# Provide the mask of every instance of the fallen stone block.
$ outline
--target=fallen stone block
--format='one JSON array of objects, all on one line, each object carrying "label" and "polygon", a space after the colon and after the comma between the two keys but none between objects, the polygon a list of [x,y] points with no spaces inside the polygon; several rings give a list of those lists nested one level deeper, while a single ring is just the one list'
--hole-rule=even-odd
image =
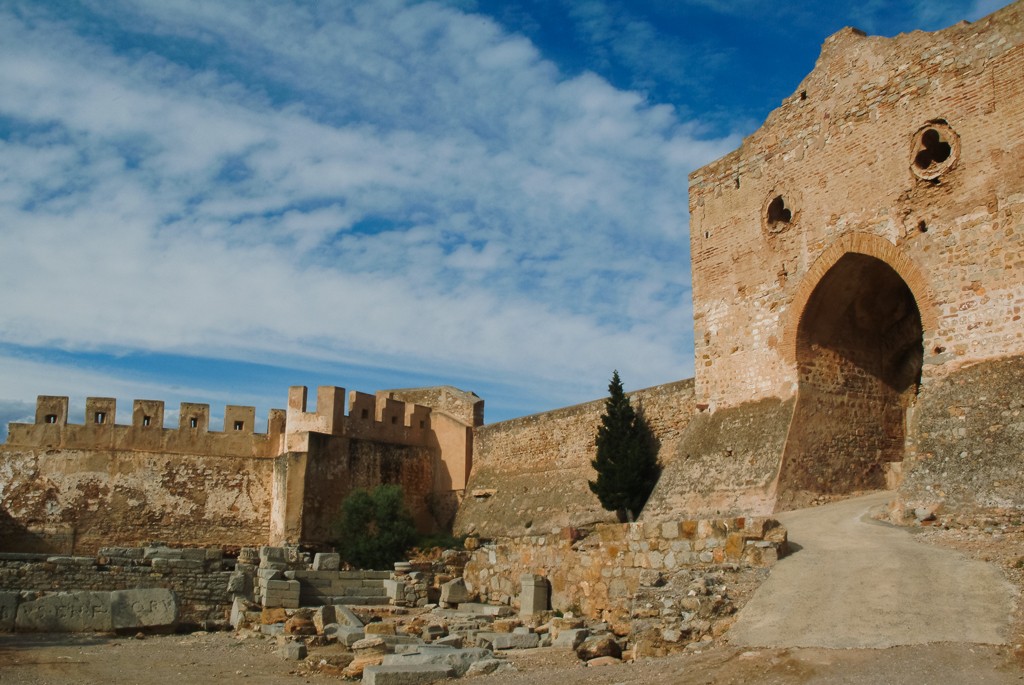
[{"label": "fallen stone block", "polygon": [[430,625],[424,626],[420,636],[425,642],[432,642],[447,635],[447,629],[441,625],[432,624]]},{"label": "fallen stone block", "polygon": [[179,616],[179,608],[177,596],[172,590],[160,588],[114,591],[110,593],[111,621],[113,631],[133,631],[143,629],[169,629],[177,625]]},{"label": "fallen stone block", "polygon": [[284,623],[288,618],[288,612],[283,608],[275,607],[273,608],[264,608],[261,612],[261,623],[265,624]]},{"label": "fallen stone block", "polygon": [[326,625],[338,623],[337,613],[333,605],[325,605],[316,609],[312,617],[317,633],[323,634]]},{"label": "fallen stone block", "polygon": [[464,613],[483,616],[504,617],[513,615],[513,610],[508,605],[495,605],[479,603],[470,603],[464,602],[458,604],[458,611]]},{"label": "fallen stone block", "polygon": [[247,576],[243,573],[235,571],[228,577],[227,592],[233,594],[242,594],[248,592],[248,587]]},{"label": "fallen stone block", "polygon": [[336,553],[316,553],[314,557],[312,568],[313,571],[338,571],[340,568],[340,555]]},{"label": "fallen stone block", "polygon": [[484,675],[494,673],[506,663],[492,657],[475,662],[471,665],[467,671],[466,676]]},{"label": "fallen stone block", "polygon": [[363,628],[363,623],[354,612],[346,606],[336,604],[334,605],[336,618],[339,622],[354,627],[359,628]]},{"label": "fallen stone block", "polygon": [[463,578],[457,578],[442,584],[440,590],[440,603],[447,606],[470,602],[474,598],[467,588]]},{"label": "fallen stone block", "polygon": [[434,665],[373,665],[363,668],[363,685],[426,685],[453,676],[452,668]]},{"label": "fallen stone block", "polygon": [[66,592],[47,596],[21,603],[17,610],[15,625],[17,632],[63,632],[110,631],[109,602],[109,593],[99,592]]},{"label": "fallen stone block", "polygon": [[292,635],[317,635],[317,630],[312,619],[305,616],[296,615],[291,617],[285,622],[284,629],[285,633]]},{"label": "fallen stone block", "polygon": [[20,632],[100,632],[171,628],[177,624],[178,606],[176,595],[172,591],[164,589],[151,589],[108,592],[97,592],[87,591],[58,593],[22,603],[18,606],[15,618],[15,629]]},{"label": "fallen stone block", "polygon": [[379,636],[388,635],[393,636],[397,634],[396,632],[395,623],[375,622],[367,624],[363,627],[364,631],[367,635],[372,635]]},{"label": "fallen stone block", "polygon": [[375,636],[382,638],[392,651],[399,645],[413,645],[417,646],[421,645],[425,645],[424,641],[420,638],[416,636],[400,635],[379,635]]},{"label": "fallen stone block", "polygon": [[365,668],[381,664],[385,655],[390,651],[388,646],[380,637],[368,637],[355,643],[351,647],[355,657],[344,670],[343,675],[349,678],[357,678],[362,676]]},{"label": "fallen stone block", "polygon": [[462,648],[464,645],[464,639],[462,635],[448,635],[434,640],[432,644],[439,646],[446,646],[456,648]]},{"label": "fallen stone block", "polygon": [[258,622],[262,612],[258,606],[244,598],[236,596],[233,600],[230,618],[230,625],[236,630],[252,622],[252,617],[257,617],[255,622]]},{"label": "fallen stone block", "polygon": [[288,563],[288,558],[286,550],[282,547],[261,546],[259,549],[259,556],[261,565],[266,562],[277,563]]},{"label": "fallen stone block", "polygon": [[266,581],[283,579],[285,572],[277,569],[269,568],[259,568],[257,571],[257,575],[260,580],[261,584],[265,584]]},{"label": "fallen stone block", "polygon": [[517,618],[515,619],[498,619],[493,622],[491,626],[491,631],[498,633],[509,633],[514,632],[515,629],[522,626],[522,622]]},{"label": "fallen stone block", "polygon": [[289,660],[301,660],[306,658],[308,650],[306,645],[301,642],[288,642],[278,648],[278,654],[283,658]]},{"label": "fallen stone block", "polygon": [[350,647],[356,642],[365,638],[365,634],[362,629],[351,626],[334,623],[324,626],[323,635],[329,639],[335,640],[339,643],[344,645]]},{"label": "fallen stone block", "polygon": [[576,629],[562,629],[552,641],[552,647],[557,648],[576,650],[590,635],[590,631],[584,628],[578,628]]},{"label": "fallen stone block", "polygon": [[439,647],[431,645],[423,645],[415,652],[409,653],[388,655],[384,657],[383,665],[439,665],[451,668],[458,677],[465,674],[473,663],[492,657],[492,653],[486,649],[476,648],[459,649],[450,647]]},{"label": "fallen stone block", "polygon": [[540,642],[540,636],[535,633],[505,633],[484,632],[476,634],[477,640],[483,639],[489,642],[494,650],[521,649],[529,649],[538,647]]},{"label": "fallen stone block", "polygon": [[550,623],[550,631],[553,637],[557,638],[561,630],[576,629],[580,629],[585,627],[585,623],[582,618],[570,617],[554,617]]},{"label": "fallen stone block", "polygon": [[611,656],[617,659],[622,657],[621,647],[611,634],[602,634],[589,637],[576,649],[576,653],[579,658],[585,661],[589,661],[599,657]]}]

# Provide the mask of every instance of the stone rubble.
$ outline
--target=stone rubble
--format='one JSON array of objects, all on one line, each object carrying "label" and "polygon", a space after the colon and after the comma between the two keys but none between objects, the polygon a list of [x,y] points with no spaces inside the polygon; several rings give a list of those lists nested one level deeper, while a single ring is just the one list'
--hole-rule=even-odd
[{"label": "stone rubble", "polygon": [[[469,594],[463,579],[442,577],[440,583],[422,564],[402,563],[388,580],[409,588],[411,579],[443,602],[410,607],[400,598],[389,606],[373,605],[325,604],[295,608],[262,606],[238,597],[231,622],[242,636],[277,636],[281,658],[302,660],[305,669],[387,685],[434,682],[441,678],[470,677],[513,667],[509,660],[516,650],[534,649],[572,650],[585,665],[597,667],[644,657],[707,648],[728,629],[736,609],[729,585],[738,574],[766,576],[766,569],[740,569],[737,565],[684,568],[673,572],[649,569],[641,574],[630,614],[619,621],[588,619],[578,615],[550,611],[546,578],[532,574],[521,574],[518,606],[482,603]],[[300,584],[319,578],[294,567],[289,570]],[[315,573],[343,573],[324,569]],[[305,648],[309,655],[296,657]]]}]

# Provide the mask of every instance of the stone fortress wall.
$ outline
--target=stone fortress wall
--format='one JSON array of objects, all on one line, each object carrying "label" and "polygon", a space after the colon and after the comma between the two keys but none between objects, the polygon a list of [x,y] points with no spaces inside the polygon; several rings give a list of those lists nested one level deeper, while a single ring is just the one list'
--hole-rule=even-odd
[{"label": "stone fortress wall", "polygon": [[[1017,3],[973,24],[963,23],[935,33],[914,32],[888,39],[845,29],[827,39],[815,69],[738,150],[690,175],[690,200],[695,322],[696,393],[716,411],[767,397],[796,402],[784,446],[777,452],[778,476],[766,491],[765,507],[786,508],[805,504],[817,495],[837,495],[894,485],[924,462],[941,458],[950,484],[968,479],[973,496],[960,498],[962,504],[1024,503],[1024,489],[1011,492],[988,476],[995,446],[1019,440],[1020,418],[980,421],[943,448],[920,449],[948,410],[931,399],[952,393],[970,405],[959,378],[975,365],[1002,364],[1000,393],[1022,382],[1006,363],[1024,352],[1024,78],[1024,5]],[[955,465],[948,458],[965,451],[974,463]],[[910,500],[923,494],[916,488],[903,492]],[[986,410],[1014,410],[1006,404]]]},{"label": "stone fortress wall", "polygon": [[[466,495],[455,522],[455,533],[460,534],[472,533],[485,537],[504,536],[545,535],[566,527],[579,527],[598,522],[616,521],[614,513],[605,511],[588,487],[588,481],[597,478],[590,462],[596,457],[595,438],[605,401],[598,401],[483,426],[475,430],[474,445],[475,463]],[[631,404],[643,416],[651,431],[662,462],[670,461],[678,451],[681,437],[695,410],[692,381],[680,381],[629,393]]]},{"label": "stone fortress wall", "polygon": [[[632,393],[650,425],[665,469],[642,517],[643,523],[752,516],[881,487],[899,487],[903,506],[1024,507],[1020,454],[1024,366],[1024,1],[974,23],[880,39],[846,28],[826,40],[815,69],[737,150],[693,173],[689,180],[695,336],[695,378]],[[130,426],[116,426],[113,400],[90,398],[85,424],[68,424],[66,399],[41,397],[35,424],[12,425],[8,443],[0,447],[0,541],[11,548],[69,553],[167,538],[184,545],[326,544],[339,500],[354,487],[401,483],[423,529],[455,519],[455,532],[524,539],[612,520],[587,488],[602,401],[484,426],[482,399],[449,387],[357,393],[321,387],[310,412],[305,388],[291,388],[287,409],[271,411],[266,433],[254,433],[252,408],[228,407],[223,432],[209,431],[206,405],[183,405],[178,429],[163,429],[162,403],[137,401]]]},{"label": "stone fortress wall", "polygon": [[288,410],[270,410],[266,434],[254,432],[255,408],[228,406],[224,412],[224,431],[209,431],[209,405],[182,403],[177,428],[164,428],[164,403],[140,399],[134,402],[131,425],[116,424],[116,402],[109,398],[87,398],[84,424],[68,423],[68,397],[39,396],[34,424],[11,424],[7,442],[0,449],[0,551],[83,554],[111,544],[129,546],[165,539],[192,546],[256,546],[273,542],[325,544],[341,500],[354,488],[394,482],[403,485],[419,527],[425,530],[441,527],[432,510],[451,510],[465,484],[465,475],[470,466],[472,425],[463,422],[482,415],[482,399],[449,387],[436,389],[433,396],[446,399],[448,412],[396,399],[394,390],[371,395],[349,392],[347,413],[344,388],[319,387],[316,411],[307,411],[306,387],[290,388]]},{"label": "stone fortress wall", "polygon": [[[1024,430],[1020,389],[1024,384],[1024,5],[1018,2],[975,23],[881,39],[847,28],[827,39],[814,70],[737,150],[693,173],[689,181],[695,337],[695,379],[677,404],[673,438],[660,447],[663,474],[640,520],[656,521],[699,516],[760,515],[872,489],[900,487],[900,506],[1024,507],[1020,445]],[[474,472],[456,529],[498,536],[524,536],[528,524],[546,535],[550,528],[609,520],[586,486],[601,406],[598,402],[485,427],[476,434]]]}]

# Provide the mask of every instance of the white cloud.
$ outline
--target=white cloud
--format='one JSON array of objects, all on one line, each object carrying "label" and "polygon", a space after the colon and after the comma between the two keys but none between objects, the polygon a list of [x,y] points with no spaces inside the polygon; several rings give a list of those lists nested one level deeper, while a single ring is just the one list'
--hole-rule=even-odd
[{"label": "white cloud", "polygon": [[[707,140],[666,106],[653,107],[591,74],[566,79],[523,38],[505,34],[492,21],[432,4],[247,4],[244,13],[227,4],[183,1],[151,4],[105,3],[92,7],[109,29],[147,35],[140,47],[118,53],[85,28],[43,13],[26,22],[9,9],[0,9],[0,121],[10,134],[0,137],[0,287],[17,294],[0,312],[0,342],[79,349],[152,350],[264,361],[319,359],[444,371],[501,380],[509,386],[559,386],[559,395],[602,389],[613,366],[635,387],[683,377],[690,372],[686,172],[736,146],[737,138]],[[162,40],[205,57],[176,63],[160,55]]]}]

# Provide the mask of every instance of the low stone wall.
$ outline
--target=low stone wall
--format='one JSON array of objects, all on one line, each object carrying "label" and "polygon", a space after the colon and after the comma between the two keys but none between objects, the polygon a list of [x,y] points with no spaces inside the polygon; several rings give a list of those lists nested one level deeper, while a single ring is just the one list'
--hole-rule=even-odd
[{"label": "low stone wall", "polygon": [[232,600],[227,586],[235,561],[223,559],[221,551],[216,549],[173,549],[162,547],[146,548],[104,548],[98,557],[51,556],[22,554],[0,554],[0,592],[20,593],[20,603],[59,593],[74,591],[107,593],[127,590],[162,589],[174,592],[179,606],[178,622],[186,626],[218,627],[228,624]]},{"label": "low stone wall", "polygon": [[474,552],[464,571],[466,586],[472,592],[478,592],[482,601],[512,605],[519,592],[520,577],[527,573],[545,576],[551,584],[551,605],[554,610],[579,612],[589,618],[628,616],[631,601],[641,586],[652,585],[650,575],[668,574],[689,568],[723,565],[769,566],[788,552],[787,531],[775,520],[763,518],[732,518],[728,519],[674,521],[655,523],[599,524],[586,536],[569,527],[557,534],[497,539],[487,543]]}]

